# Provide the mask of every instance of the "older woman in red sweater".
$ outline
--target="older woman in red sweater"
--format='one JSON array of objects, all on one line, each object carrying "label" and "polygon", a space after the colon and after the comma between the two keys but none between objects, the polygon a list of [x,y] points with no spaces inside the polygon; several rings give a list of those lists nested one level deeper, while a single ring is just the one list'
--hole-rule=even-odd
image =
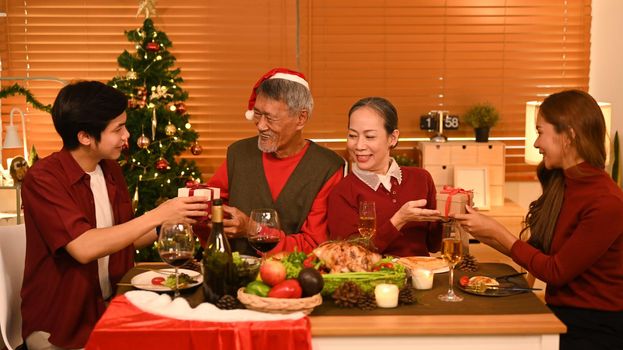
[{"label": "older woman in red sweater", "polygon": [[623,349],[623,192],[604,170],[606,157],[605,146],[605,122],[599,106],[591,96],[581,91],[571,90],[549,95],[541,105],[536,124],[539,135],[534,145],[544,157],[537,171],[544,193],[531,204],[526,219],[526,227],[522,233],[530,233],[527,241],[519,240],[496,221],[468,207],[468,214],[455,216],[473,236],[512,257],[514,261],[548,284],[545,297],[548,307],[566,324],[568,331],[560,337],[560,349]]},{"label": "older woman in red sweater", "polygon": [[431,175],[424,169],[413,167],[400,167],[390,155],[390,151],[397,145],[399,135],[397,110],[388,100],[378,97],[369,97],[360,100],[352,106],[349,112],[347,147],[350,158],[354,162],[351,173],[344,178],[334,189],[328,198],[328,226],[330,239],[343,239],[358,235],[359,205],[360,201],[375,201],[377,225],[373,243],[382,254],[398,256],[426,255],[439,250],[441,239],[441,226],[437,223],[416,221],[416,217],[424,215],[438,215],[436,208],[436,191]]}]

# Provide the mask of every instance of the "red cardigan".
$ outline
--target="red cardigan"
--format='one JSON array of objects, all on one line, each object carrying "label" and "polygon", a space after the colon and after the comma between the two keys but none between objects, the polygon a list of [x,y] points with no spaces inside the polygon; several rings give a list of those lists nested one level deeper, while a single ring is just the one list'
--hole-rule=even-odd
[{"label": "red cardigan", "polygon": [[426,170],[414,167],[401,167],[403,183],[399,184],[395,178],[391,178],[392,186],[391,192],[386,190],[382,185],[375,191],[351,173],[340,182],[329,196],[328,205],[328,218],[329,238],[333,240],[342,239],[358,235],[358,203],[362,200],[372,200],[376,202],[377,230],[374,242],[380,253],[387,255],[400,256],[425,256],[440,249],[441,235],[441,227],[438,223],[420,222],[410,222],[404,225],[399,232],[389,220],[400,208],[406,202],[419,199],[427,199],[427,208],[436,209],[436,191],[432,177]]},{"label": "red cardigan", "polygon": [[563,204],[557,222],[549,256],[522,241],[518,241],[512,246],[511,253],[513,260],[547,283],[546,302],[551,305],[614,311],[623,311],[623,192],[611,179],[607,173],[584,162],[575,167],[565,170],[565,188]]}]

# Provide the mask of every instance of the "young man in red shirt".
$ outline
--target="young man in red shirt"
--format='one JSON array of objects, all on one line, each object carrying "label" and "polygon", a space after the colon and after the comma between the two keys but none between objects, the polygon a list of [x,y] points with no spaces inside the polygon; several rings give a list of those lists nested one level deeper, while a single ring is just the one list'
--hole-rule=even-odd
[{"label": "young man in red shirt", "polygon": [[54,103],[52,114],[54,125],[63,142],[63,148],[34,164],[25,177],[22,187],[27,244],[24,277],[21,293],[22,301],[23,337],[29,349],[83,348],[94,325],[105,310],[106,300],[111,297],[118,281],[133,265],[133,250],[152,243],[156,239],[155,228],[166,221],[195,222],[189,217],[206,215],[207,207],[202,196],[171,199],[144,215],[134,218],[127,186],[120,167],[116,162],[129,135],[125,126],[127,99],[125,95],[113,88],[96,81],[84,81],[68,85],[61,89]]}]

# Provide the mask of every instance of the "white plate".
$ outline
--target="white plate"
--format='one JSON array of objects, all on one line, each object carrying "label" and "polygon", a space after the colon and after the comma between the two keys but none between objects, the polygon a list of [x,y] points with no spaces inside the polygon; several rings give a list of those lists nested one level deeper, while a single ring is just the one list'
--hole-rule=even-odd
[{"label": "white plate", "polygon": [[[163,285],[155,285],[151,283],[152,279],[155,277],[163,277],[166,279],[168,275],[173,274],[175,270],[172,268],[164,269],[149,271],[139,274],[135,276],[131,279],[131,283],[135,288],[152,291],[172,291],[172,289],[167,287]],[[203,282],[203,276],[199,272],[191,270],[185,269],[178,269],[178,273],[184,273],[188,275],[197,281],[197,282],[183,286],[180,290],[191,288],[197,286]]]}]

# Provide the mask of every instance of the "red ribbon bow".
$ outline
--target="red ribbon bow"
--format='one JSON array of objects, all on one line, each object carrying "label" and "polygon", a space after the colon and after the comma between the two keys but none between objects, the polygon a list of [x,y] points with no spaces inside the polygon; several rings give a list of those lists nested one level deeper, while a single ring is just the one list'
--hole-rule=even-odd
[{"label": "red ribbon bow", "polygon": [[445,215],[443,216],[448,216],[451,204],[452,198],[454,195],[459,194],[466,194],[468,198],[468,203],[472,203],[473,194],[473,190],[465,190],[461,188],[455,188],[451,186],[445,184],[440,192],[440,194],[446,194],[448,195],[446,200],[445,211]]}]

